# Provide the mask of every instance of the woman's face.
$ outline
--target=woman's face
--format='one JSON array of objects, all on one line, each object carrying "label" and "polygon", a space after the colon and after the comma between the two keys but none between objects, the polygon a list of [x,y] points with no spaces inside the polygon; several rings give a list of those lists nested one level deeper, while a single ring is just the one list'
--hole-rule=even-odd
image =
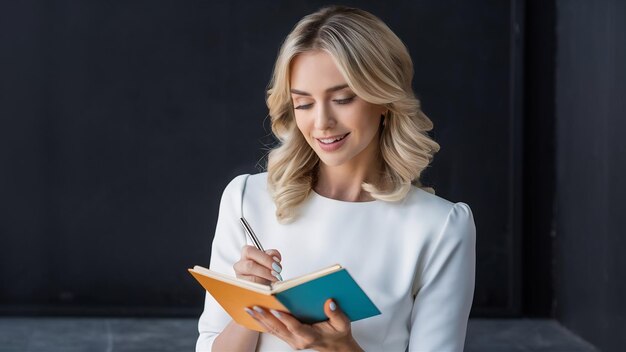
[{"label": "woman's face", "polygon": [[355,167],[363,163],[368,164],[375,160],[378,150],[378,132],[381,116],[386,111],[385,107],[367,102],[359,97],[348,87],[347,82],[339,70],[332,57],[324,51],[313,51],[300,54],[292,60],[290,82],[292,99],[297,126],[311,147],[323,163],[329,166],[345,165]]}]

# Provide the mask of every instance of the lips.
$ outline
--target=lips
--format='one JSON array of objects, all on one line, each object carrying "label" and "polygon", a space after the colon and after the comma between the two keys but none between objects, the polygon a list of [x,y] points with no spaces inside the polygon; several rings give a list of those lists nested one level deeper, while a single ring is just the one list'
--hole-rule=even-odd
[{"label": "lips", "polygon": [[317,141],[320,148],[321,149],[326,152],[331,152],[335,151],[341,147],[346,141],[349,137],[350,133],[346,133],[346,134],[328,137],[322,138],[316,138]]},{"label": "lips", "polygon": [[328,137],[320,138],[315,138],[323,144],[327,144],[326,145],[330,144],[335,143],[344,139],[349,133],[346,133],[346,134]]}]

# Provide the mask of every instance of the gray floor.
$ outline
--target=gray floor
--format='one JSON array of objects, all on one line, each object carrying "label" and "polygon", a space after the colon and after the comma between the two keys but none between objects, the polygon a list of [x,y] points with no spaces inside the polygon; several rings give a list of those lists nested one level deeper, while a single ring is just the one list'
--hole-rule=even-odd
[{"label": "gray floor", "polygon": [[[0,352],[120,352],[124,351],[143,352],[168,352],[193,351],[197,333],[195,319],[137,319],[105,318],[0,318]],[[585,351],[596,351],[593,347],[552,320],[491,320],[471,319],[469,325],[466,346],[466,351],[560,351],[564,352]]]},{"label": "gray floor", "polygon": [[532,320],[528,319],[496,320],[471,319],[469,324],[465,351],[508,351],[512,352],[525,351],[545,351],[568,352],[597,351],[594,347],[553,320]]}]

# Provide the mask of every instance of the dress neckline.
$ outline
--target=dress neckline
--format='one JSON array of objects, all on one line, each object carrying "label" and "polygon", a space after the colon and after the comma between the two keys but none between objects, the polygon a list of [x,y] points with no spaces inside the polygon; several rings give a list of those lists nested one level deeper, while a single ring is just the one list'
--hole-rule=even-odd
[{"label": "dress neckline", "polygon": [[318,193],[312,188],[311,189],[311,193],[313,197],[329,203],[331,203],[345,205],[361,206],[372,205],[380,204],[382,201],[376,199],[368,201],[355,202],[339,200],[331,198],[321,195]]}]

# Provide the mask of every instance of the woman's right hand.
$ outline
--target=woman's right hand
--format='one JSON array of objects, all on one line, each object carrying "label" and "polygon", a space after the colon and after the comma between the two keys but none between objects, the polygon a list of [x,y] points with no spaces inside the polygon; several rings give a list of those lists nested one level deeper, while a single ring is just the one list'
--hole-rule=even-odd
[{"label": "woman's right hand", "polygon": [[282,270],[280,262],[282,259],[281,255],[277,250],[273,249],[267,250],[263,252],[251,245],[247,245],[242,248],[240,260],[233,265],[237,278],[243,279],[254,282],[268,285],[269,284],[278,281],[282,281],[280,274]]}]

